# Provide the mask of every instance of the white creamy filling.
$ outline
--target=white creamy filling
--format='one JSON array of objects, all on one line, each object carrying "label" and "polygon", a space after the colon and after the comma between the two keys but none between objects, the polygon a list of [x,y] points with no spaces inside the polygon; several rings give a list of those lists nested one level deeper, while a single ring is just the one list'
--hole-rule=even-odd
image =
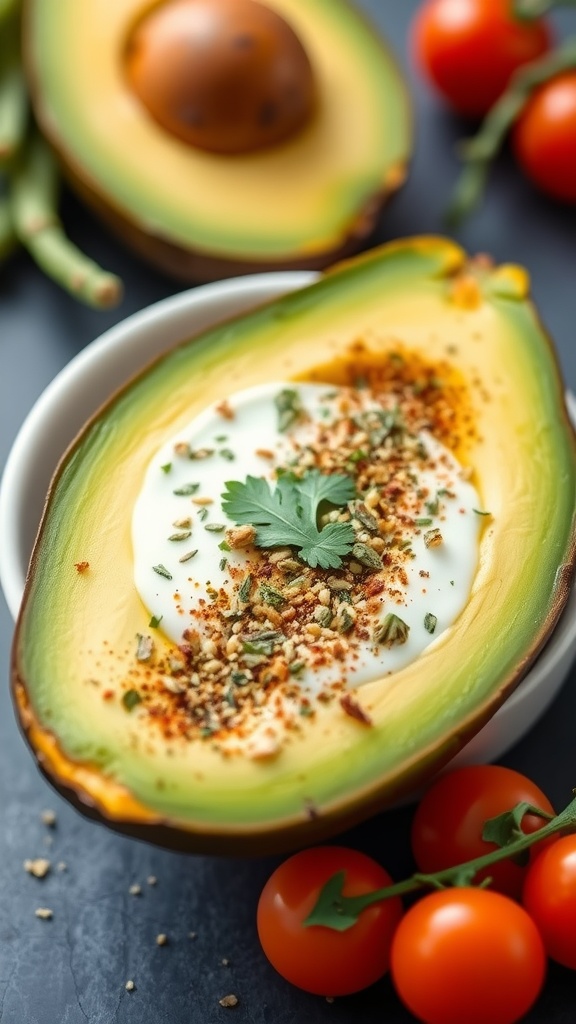
[{"label": "white creamy filling", "polygon": [[[235,526],[222,510],[221,497],[227,480],[245,481],[247,476],[265,477],[274,486],[275,468],[293,461],[299,469],[307,454],[298,450],[317,445],[320,430],[333,415],[339,389],[326,385],[290,383],[270,383],[230,395],[225,404],[212,403],[175,437],[168,439],[151,461],[133,511],[132,528],[135,586],[152,619],[173,643],[180,645],[185,629],[204,629],[202,610],[211,605],[215,591],[234,589],[228,572],[232,566],[243,567],[259,552],[223,549],[225,530]],[[405,583],[397,582],[379,596],[375,623],[394,612],[410,629],[403,643],[375,644],[370,637],[358,641],[348,657],[303,670],[298,676],[300,688],[317,692],[337,679],[355,687],[394,672],[418,658],[455,620],[468,601],[477,563],[482,504],[480,497],[451,453],[428,433],[418,437],[432,457],[418,472],[413,489],[428,496],[414,501],[413,514],[422,525],[405,529],[414,556],[405,562]],[[285,433],[279,432],[275,398],[285,387],[297,392],[309,417]],[[426,545],[426,535],[432,527],[440,530],[443,542],[437,546]],[[438,512],[430,514],[430,497],[441,493]],[[371,409],[373,400],[368,394],[363,407]]]}]

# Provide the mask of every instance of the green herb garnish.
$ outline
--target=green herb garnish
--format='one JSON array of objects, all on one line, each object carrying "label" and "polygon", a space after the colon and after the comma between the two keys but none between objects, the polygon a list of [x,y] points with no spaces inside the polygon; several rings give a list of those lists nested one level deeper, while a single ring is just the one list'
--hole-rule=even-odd
[{"label": "green herb garnish", "polygon": [[162,471],[166,474],[169,473],[172,467],[172,464],[173,463],[169,462],[164,464],[160,467]]},{"label": "green herb garnish", "polygon": [[318,507],[325,502],[341,507],[354,497],[354,484],[351,478],[343,474],[324,475],[313,469],[299,479],[287,474],[281,476],[274,491],[264,478],[248,476],[245,482],[227,481],[221,508],[237,525],[252,525],[256,528],[255,544],[263,548],[291,546],[297,549],[300,558],[314,568],[339,568],[345,555],[349,554],[354,545],[356,535],[350,523],[332,522],[318,529]]},{"label": "green herb garnish", "polygon": [[362,565],[370,569],[377,570],[382,568],[382,559],[374,549],[368,545],[357,541],[352,548],[352,553],[355,559]]},{"label": "green herb garnish", "polygon": [[142,701],[142,698],[136,689],[130,689],[124,693],[121,699],[123,705],[127,711],[130,711]]},{"label": "green herb garnish", "polygon": [[437,618],[434,614],[430,613],[426,613],[424,620],[424,626],[427,631],[432,635],[435,631],[437,623]]},{"label": "green herb garnish", "polygon": [[372,638],[375,643],[380,643],[388,647],[395,645],[402,644],[407,641],[410,628],[400,617],[393,613],[388,613],[378,624],[373,631]]},{"label": "green herb garnish", "polygon": [[158,628],[163,618],[163,615],[157,616],[153,615],[150,620],[149,627],[154,628]]},{"label": "green herb garnish", "polygon": [[238,598],[241,603],[245,604],[249,602],[250,595],[253,579],[251,574],[246,575],[241,584],[238,591]]},{"label": "green herb garnish", "polygon": [[286,432],[303,415],[303,407],[299,393],[293,389],[282,389],[276,396],[274,400],[278,413],[278,428],[279,432]]},{"label": "green herb garnish", "polygon": [[152,567],[155,572],[161,576],[168,580],[172,580],[173,578],[171,574],[167,568],[163,564],[159,564]]},{"label": "green herb garnish", "polygon": [[262,639],[260,640],[243,642],[242,646],[242,650],[245,654],[271,656],[274,650],[275,641],[271,639],[268,640]]},{"label": "green herb garnish", "polygon": [[172,493],[178,496],[189,496],[194,494],[198,491],[199,487],[199,483],[188,483],[179,488],[175,489]]},{"label": "green herb garnish", "polygon": [[286,599],[280,591],[269,584],[262,582],[259,587],[259,597],[264,604],[269,605],[276,609],[282,608],[286,603]]}]

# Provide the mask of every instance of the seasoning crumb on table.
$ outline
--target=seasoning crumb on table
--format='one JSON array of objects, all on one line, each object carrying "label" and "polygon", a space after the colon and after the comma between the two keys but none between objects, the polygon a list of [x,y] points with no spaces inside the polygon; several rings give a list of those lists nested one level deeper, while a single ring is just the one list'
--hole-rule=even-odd
[{"label": "seasoning crumb on table", "polygon": [[47,810],[42,811],[40,816],[43,824],[49,827],[55,827],[57,819],[54,811],[50,809],[45,809]]},{"label": "seasoning crumb on table", "polygon": [[141,895],[142,891],[141,886],[138,884],[132,884],[129,888],[129,894],[133,896]]},{"label": "seasoning crumb on table", "polygon": [[228,1008],[236,1006],[238,1003],[238,997],[233,994],[229,994],[219,999],[219,1004],[223,1007]]},{"label": "seasoning crumb on table", "polygon": [[153,875],[149,875],[147,878],[147,884],[150,886],[155,886],[157,883],[157,877]]},{"label": "seasoning crumb on table", "polygon": [[49,908],[45,907],[40,907],[35,910],[35,916],[43,920],[48,920],[52,919],[53,915],[53,910]]},{"label": "seasoning crumb on table", "polygon": [[164,933],[159,933],[156,937],[156,944],[159,946],[164,946],[168,944],[168,936]]},{"label": "seasoning crumb on table", "polygon": [[30,874],[37,878],[44,878],[50,870],[51,866],[51,862],[44,858],[36,858],[34,859],[26,859],[23,863],[24,870]]},{"label": "seasoning crumb on table", "polygon": [[136,986],[135,985],[134,981],[130,979],[130,980],[127,981],[125,985],[125,989],[128,991],[134,991]]}]

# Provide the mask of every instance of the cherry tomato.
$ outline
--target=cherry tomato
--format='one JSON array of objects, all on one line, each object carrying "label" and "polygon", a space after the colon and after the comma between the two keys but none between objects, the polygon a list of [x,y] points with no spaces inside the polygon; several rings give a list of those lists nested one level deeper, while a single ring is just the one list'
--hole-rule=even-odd
[{"label": "cherry tomato", "polygon": [[427,1024],[511,1024],[524,1015],[537,998],[545,978],[546,954],[538,929],[525,910],[518,904],[501,894],[478,888],[455,888],[437,891],[420,899],[408,910],[399,924],[392,943],[391,960],[392,981],[400,998],[419,1020]]},{"label": "cherry tomato", "polygon": [[548,954],[551,958],[569,968],[576,969],[576,835],[571,834],[560,838],[546,848],[535,858],[526,875],[522,898],[524,906],[538,927]]},{"label": "cherry tomato", "polygon": [[569,202],[576,202],[576,71],[569,71],[553,78],[536,90],[529,99],[512,132],[512,144],[515,156],[524,173],[543,191],[558,199]]},{"label": "cherry tomato", "polygon": [[319,925],[304,927],[303,922],[314,906],[321,888],[331,876],[343,869],[346,873],[343,895],[357,895],[392,884],[390,877],[380,865],[362,852],[338,846],[309,848],[294,855],[281,864],[270,877],[261,894],[257,914],[258,934],[263,951],[276,970],[289,982],[311,993],[329,996],[347,995],[367,987],[389,970],[389,954],[393,933],[403,913],[400,898],[389,899],[364,910],[351,928],[342,932]]},{"label": "cherry tomato", "polygon": [[545,20],[519,21],[513,14],[513,0],[426,0],[419,9],[412,24],[411,43],[415,61],[429,81],[456,111],[471,117],[481,117],[488,111],[504,90],[512,74],[522,65],[539,57],[551,47],[552,39],[550,30]]},{"label": "cherry tomato", "polygon": [[[485,854],[496,848],[495,844],[482,839],[482,830],[487,819],[495,817],[514,807],[517,803],[525,801],[551,814],[555,812],[548,799],[536,785],[523,775],[511,769],[496,765],[471,765],[448,772],[438,778],[424,795],[417,808],[413,819],[411,839],[413,854],[419,869],[424,872],[435,872]],[[491,878],[490,888],[519,899],[526,868],[507,858],[478,872],[474,879],[474,885],[487,878]],[[535,815],[525,815],[522,821],[522,830],[527,833],[533,832],[546,823]]]}]

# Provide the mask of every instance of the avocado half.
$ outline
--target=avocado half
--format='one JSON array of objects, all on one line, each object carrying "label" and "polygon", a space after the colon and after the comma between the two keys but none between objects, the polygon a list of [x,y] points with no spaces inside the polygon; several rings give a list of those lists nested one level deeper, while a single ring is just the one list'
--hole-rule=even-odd
[{"label": "avocado half", "polygon": [[[175,848],[233,853],[280,851],[329,836],[387,806],[439,770],[484,725],[520,681],[553,631],[569,592],[575,555],[576,448],[555,355],[528,295],[528,275],[517,265],[491,266],[484,258],[472,260],[453,242],[434,236],[395,242],[338,265],[318,281],[180,344],[127,383],[87,424],[63,458],[54,476],[33,554],[13,647],[12,677],[15,706],[24,733],[46,777],[81,810],[121,831]],[[166,738],[120,700],[127,685],[139,686],[133,651],[137,636],[150,633],[150,612],[141,603],[133,583],[130,516],[147,465],[154,452],[206,405],[240,389],[270,381],[295,379],[340,382],[347,371],[358,373],[396,361],[401,350],[405,366],[428,367],[452,382],[440,395],[451,395],[444,441],[470,473],[488,516],[480,536],[477,569],[465,611],[415,661],[387,677],[363,685],[357,692],[370,724],[344,713],[336,701],[304,720],[277,757],[255,760],[241,756],[225,757],[211,739]],[[158,647],[170,649],[156,629]]]},{"label": "avocado half", "polygon": [[322,268],[359,248],[373,230],[384,202],[405,180],[412,141],[410,101],[403,77],[387,45],[348,0],[266,0],[267,5],[290,25],[301,42],[312,67],[317,95],[313,116],[294,136],[257,151],[233,155],[210,152],[183,142],[156,121],[130,88],[122,60],[134,21],[152,5],[138,0],[59,0],[58,5],[26,0],[24,11],[24,54],[35,117],[77,190],[139,255],[184,280],[208,280],[235,274],[271,269]]}]

